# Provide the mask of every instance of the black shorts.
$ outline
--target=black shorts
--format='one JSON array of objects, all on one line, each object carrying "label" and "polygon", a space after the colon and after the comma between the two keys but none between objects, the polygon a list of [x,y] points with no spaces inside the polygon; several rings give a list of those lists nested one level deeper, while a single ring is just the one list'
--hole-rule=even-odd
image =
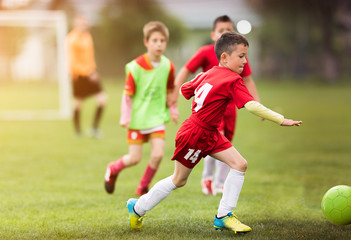
[{"label": "black shorts", "polygon": [[73,82],[73,94],[75,98],[84,98],[100,93],[102,90],[100,80],[96,81],[92,81],[88,76],[79,76],[75,78],[74,78],[72,82]]}]

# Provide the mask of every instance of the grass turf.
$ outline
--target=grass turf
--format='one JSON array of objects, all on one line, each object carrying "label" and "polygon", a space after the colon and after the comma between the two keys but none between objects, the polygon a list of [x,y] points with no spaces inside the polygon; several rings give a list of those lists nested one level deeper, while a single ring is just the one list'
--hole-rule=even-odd
[{"label": "grass turf", "polygon": [[[293,119],[305,121],[302,127],[280,127],[268,121],[263,121],[244,110],[239,110],[236,135],[233,144],[249,162],[244,184],[235,213],[242,222],[252,227],[253,231],[242,236],[227,231],[221,232],[213,230],[213,220],[221,196],[202,196],[200,185],[202,162],[194,169],[186,186],[173,192],[168,198],[147,214],[142,231],[132,231],[129,227],[125,201],[134,195],[135,189],[145,168],[149,152],[149,145],[145,145],[143,162],[122,172],[118,179],[116,191],[113,195],[106,194],[103,188],[103,180],[106,164],[126,153],[126,131],[119,126],[119,107],[123,83],[106,82],[105,88],[109,95],[109,103],[104,114],[101,126],[104,136],[100,141],[86,136],[79,138],[74,135],[71,121],[26,121],[0,122],[0,173],[0,239],[230,239],[234,238],[253,239],[351,239],[351,226],[333,226],[324,218],[320,208],[321,197],[330,187],[341,184],[351,185],[350,167],[351,115],[349,110],[351,85],[331,86],[282,82],[257,82],[262,101],[266,106],[278,111]],[[165,156],[153,183],[173,173],[173,163],[169,160],[173,153],[175,133],[181,124],[168,123]],[[89,99],[83,108],[83,127],[87,128],[91,125],[94,112],[94,99]],[[180,98],[181,123],[190,114],[190,102]]]}]

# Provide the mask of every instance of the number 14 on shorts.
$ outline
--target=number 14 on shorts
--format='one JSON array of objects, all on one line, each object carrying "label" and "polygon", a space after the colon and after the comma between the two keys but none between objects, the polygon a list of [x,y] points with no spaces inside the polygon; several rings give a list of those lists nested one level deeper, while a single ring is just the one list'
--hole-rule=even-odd
[{"label": "number 14 on shorts", "polygon": [[198,159],[199,155],[201,152],[201,150],[197,150],[195,153],[195,149],[188,149],[188,153],[183,157],[187,160],[189,160],[193,163],[195,163]]}]

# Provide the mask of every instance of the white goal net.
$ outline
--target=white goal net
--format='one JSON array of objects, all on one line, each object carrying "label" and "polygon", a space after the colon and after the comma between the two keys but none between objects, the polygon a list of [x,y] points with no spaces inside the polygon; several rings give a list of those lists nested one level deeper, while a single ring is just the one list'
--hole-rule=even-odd
[{"label": "white goal net", "polygon": [[0,11],[0,120],[33,120],[66,119],[71,116],[70,95],[70,82],[67,67],[65,41],[67,32],[66,17],[63,11],[34,11],[24,10],[22,11]]}]

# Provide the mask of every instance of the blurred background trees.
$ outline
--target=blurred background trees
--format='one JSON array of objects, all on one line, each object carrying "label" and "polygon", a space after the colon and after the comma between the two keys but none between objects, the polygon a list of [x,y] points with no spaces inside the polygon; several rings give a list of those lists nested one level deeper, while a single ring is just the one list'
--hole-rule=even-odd
[{"label": "blurred background trees", "polygon": [[[251,43],[250,50],[256,54],[250,57],[250,61],[255,68],[254,73],[256,79],[263,77],[275,79],[291,78],[301,81],[309,81],[313,79],[330,83],[334,83],[347,78],[351,73],[351,0],[297,0],[291,1],[269,0],[227,0],[215,1],[217,5],[216,9],[208,7],[213,1],[186,0],[175,3],[170,0],[98,0],[86,2],[82,0],[22,0],[28,4],[13,9],[36,9],[65,10],[70,30],[74,14],[82,12],[80,7],[99,3],[99,9],[89,9],[90,13],[98,10],[97,16],[92,23],[92,32],[95,42],[98,67],[101,74],[109,77],[124,76],[124,65],[139,55],[145,52],[143,41],[142,29],[145,23],[152,20],[163,21],[170,29],[170,40],[165,54],[176,63],[177,69],[187,61],[200,45],[199,38],[205,42],[204,36],[208,37],[212,27],[213,16],[207,16],[204,12],[211,13],[219,9],[227,9],[217,15],[227,14],[235,20],[250,18],[250,14],[259,16],[259,21],[253,24],[252,32],[247,35]],[[191,15],[193,20],[205,19],[210,20],[200,28],[196,28],[189,23],[189,18],[184,18],[185,14]],[[12,0],[0,0],[0,9],[8,10],[10,9],[2,7]],[[175,7],[184,9],[182,14],[176,13]],[[249,12],[242,11],[243,6],[250,8]],[[199,6],[189,10],[189,6]],[[3,55],[7,49],[1,49]],[[0,43],[7,40],[1,39]],[[204,29],[204,25],[209,25]]]},{"label": "blurred background trees", "polygon": [[114,0],[107,3],[100,13],[100,18],[99,25],[91,30],[94,36],[96,47],[96,56],[99,63],[99,69],[107,74],[118,75],[123,75],[125,64],[147,51],[143,43],[143,27],[147,22],[156,20],[161,21],[169,28],[170,34],[170,40],[167,48],[177,46],[180,44],[184,34],[184,27],[180,20],[166,12],[163,9],[158,3],[152,0]]},{"label": "blurred background trees", "polygon": [[296,79],[305,79],[312,76],[330,82],[334,82],[338,81],[340,77],[344,77],[350,74],[351,58],[351,1],[345,0],[298,0],[290,1],[268,0],[248,0],[250,6],[262,16],[262,24],[259,29],[259,33],[258,37],[261,45],[261,73],[272,77],[283,76],[292,76]]}]

